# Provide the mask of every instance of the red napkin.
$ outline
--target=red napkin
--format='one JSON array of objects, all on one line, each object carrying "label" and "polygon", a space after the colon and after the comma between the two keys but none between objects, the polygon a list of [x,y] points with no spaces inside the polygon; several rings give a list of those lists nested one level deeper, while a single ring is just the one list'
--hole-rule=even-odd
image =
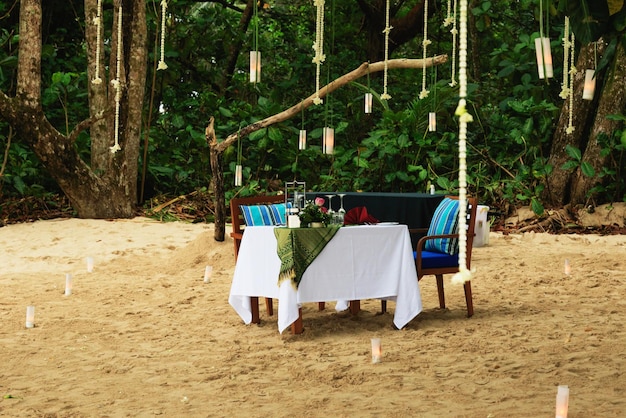
[{"label": "red napkin", "polygon": [[355,207],[349,210],[348,210],[344,217],[344,225],[352,225],[375,224],[380,222],[368,213],[366,207]]}]

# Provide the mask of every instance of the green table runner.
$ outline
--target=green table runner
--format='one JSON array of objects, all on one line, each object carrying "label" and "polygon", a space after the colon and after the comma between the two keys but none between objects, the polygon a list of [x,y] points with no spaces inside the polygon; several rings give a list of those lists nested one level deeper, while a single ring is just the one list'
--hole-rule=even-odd
[{"label": "green table runner", "polygon": [[340,226],[330,226],[321,228],[275,228],[274,232],[277,239],[277,252],[281,262],[280,273],[278,282],[279,284],[284,280],[290,279],[296,289],[298,287],[304,273],[308,267],[314,260],[337,232]]}]

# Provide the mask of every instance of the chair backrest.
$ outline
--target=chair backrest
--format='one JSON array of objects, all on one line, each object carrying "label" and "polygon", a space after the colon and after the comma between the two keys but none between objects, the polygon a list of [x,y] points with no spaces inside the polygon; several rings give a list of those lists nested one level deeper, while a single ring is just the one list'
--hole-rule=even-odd
[{"label": "chair backrest", "polygon": [[[446,235],[455,234],[454,237],[443,238],[439,239],[426,241],[425,248],[426,250],[452,254],[458,254],[458,214],[459,216],[458,204],[453,204],[460,199],[458,196],[447,196],[439,205],[434,215],[429,229],[427,235]],[[467,268],[470,268],[471,259],[471,255],[475,233],[475,227],[477,211],[477,199],[474,197],[467,197],[468,206],[466,212],[466,254]]]},{"label": "chair backrest", "polygon": [[[418,243],[418,252],[420,248],[430,251],[452,254],[458,254],[458,228],[454,230],[446,230],[445,226],[452,228],[457,225],[458,217],[458,211],[447,211],[445,205],[450,204],[450,200],[459,200],[459,196],[446,196],[437,209],[431,223],[431,227],[421,246]],[[478,200],[474,197],[468,197],[467,200],[468,207],[466,213],[466,244],[465,251],[467,269],[471,268],[472,251],[476,226],[476,214],[478,206]],[[450,273],[453,271],[443,271],[448,269],[446,267],[437,269],[442,271],[432,272],[426,272],[423,274]],[[435,235],[446,235],[446,239],[427,239],[427,237]],[[435,226],[435,222],[444,226]],[[421,256],[418,264],[421,264]],[[431,241],[437,241],[432,244]],[[444,215],[448,214],[449,218]],[[430,244],[430,248],[426,247]],[[439,212],[439,217],[436,213]]]},{"label": "chair backrest", "polygon": [[236,198],[231,199],[229,204],[230,208],[232,224],[232,232],[230,234],[234,241],[235,251],[235,259],[237,258],[238,252],[243,234],[246,225],[243,213],[241,209],[242,206],[257,206],[277,204],[286,202],[284,195],[259,195],[259,196]]}]

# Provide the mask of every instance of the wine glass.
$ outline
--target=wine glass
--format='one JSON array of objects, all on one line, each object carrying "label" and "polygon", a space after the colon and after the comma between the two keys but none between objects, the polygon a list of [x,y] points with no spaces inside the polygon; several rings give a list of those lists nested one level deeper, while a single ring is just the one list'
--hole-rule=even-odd
[{"label": "wine glass", "polygon": [[346,212],[343,205],[343,201],[345,194],[338,194],[338,195],[340,198],[340,207],[339,211],[340,213],[344,213]]},{"label": "wine glass", "polygon": [[334,194],[330,195],[325,195],[328,199],[328,213],[332,215],[334,212],[334,210],[332,208],[332,198],[336,197],[335,196]]}]

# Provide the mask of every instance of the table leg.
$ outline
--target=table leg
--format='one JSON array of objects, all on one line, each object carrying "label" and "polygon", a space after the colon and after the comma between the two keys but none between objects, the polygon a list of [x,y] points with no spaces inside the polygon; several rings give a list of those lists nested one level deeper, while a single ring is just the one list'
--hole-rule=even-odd
[{"label": "table leg", "polygon": [[349,306],[350,304],[350,312],[354,315],[358,314],[358,313],[360,310],[360,300],[353,300],[355,301],[350,301]]},{"label": "table leg", "polygon": [[301,334],[303,331],[302,310],[303,309],[299,308],[299,315],[297,320],[293,322],[291,326],[291,330],[292,334]]},{"label": "table leg", "polygon": [[250,297],[251,308],[251,312],[252,316],[251,322],[256,324],[260,324],[259,303],[258,297]]}]

